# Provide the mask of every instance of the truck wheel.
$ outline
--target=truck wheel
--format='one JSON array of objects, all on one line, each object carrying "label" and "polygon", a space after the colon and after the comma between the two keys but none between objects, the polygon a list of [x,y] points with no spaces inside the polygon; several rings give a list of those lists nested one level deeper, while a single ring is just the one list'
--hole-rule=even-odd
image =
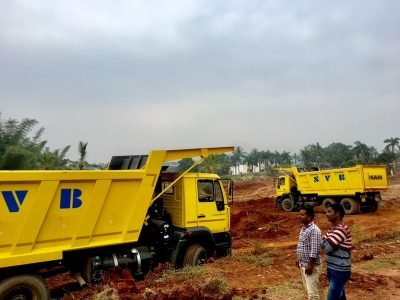
[{"label": "truck wheel", "polygon": [[346,214],[353,215],[351,214],[356,214],[360,211],[360,207],[359,203],[355,200],[350,198],[343,198],[340,203],[343,207]]},{"label": "truck wheel", "polygon": [[374,200],[371,201],[370,210],[372,212],[376,212],[378,208],[378,202]]},{"label": "truck wheel", "polygon": [[91,284],[93,283],[93,277],[92,279],[93,274],[92,263],[92,259],[90,258],[86,258],[84,261],[81,271],[81,274],[86,283],[90,285]]},{"label": "truck wheel", "polygon": [[291,212],[295,210],[295,204],[293,199],[289,198],[284,198],[286,199],[283,199],[281,203],[282,209],[283,210],[287,212]]},{"label": "truck wheel", "polygon": [[334,199],[330,198],[325,198],[322,203],[322,206],[325,213],[327,210],[329,205],[336,203],[336,201]]},{"label": "truck wheel", "polygon": [[50,299],[49,291],[47,287],[46,282],[40,277],[36,275],[18,275],[6,279],[0,282],[0,300],[8,300],[12,299],[19,300],[43,300]]},{"label": "truck wheel", "polygon": [[190,245],[186,251],[183,261],[183,266],[192,266],[201,265],[207,262],[207,256],[205,248],[199,244],[192,244],[194,245]]}]

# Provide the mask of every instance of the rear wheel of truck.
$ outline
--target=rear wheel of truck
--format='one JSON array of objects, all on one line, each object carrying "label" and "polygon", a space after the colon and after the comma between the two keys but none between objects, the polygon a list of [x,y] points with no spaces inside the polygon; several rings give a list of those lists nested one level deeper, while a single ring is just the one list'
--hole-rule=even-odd
[{"label": "rear wheel of truck", "polygon": [[372,200],[370,206],[370,212],[376,212],[378,208],[378,202],[376,200]]},{"label": "rear wheel of truck", "polygon": [[284,198],[281,203],[282,209],[283,210],[287,212],[291,212],[295,210],[296,207],[295,206],[294,200],[290,198]]},{"label": "rear wheel of truck", "polygon": [[43,300],[50,299],[49,291],[45,281],[40,276],[34,275],[18,275],[5,279],[0,282],[0,300]]},{"label": "rear wheel of truck", "polygon": [[346,214],[350,215],[359,213],[360,209],[360,205],[359,204],[355,199],[347,198],[343,198],[340,203],[343,207]]},{"label": "rear wheel of truck", "polygon": [[325,198],[322,203],[322,205],[324,212],[326,212],[329,206],[332,204],[336,203],[336,201],[334,199],[330,198]]},{"label": "rear wheel of truck", "polygon": [[207,262],[207,254],[205,248],[199,244],[193,244],[188,247],[184,256],[183,262],[183,266],[192,266],[201,265]]}]

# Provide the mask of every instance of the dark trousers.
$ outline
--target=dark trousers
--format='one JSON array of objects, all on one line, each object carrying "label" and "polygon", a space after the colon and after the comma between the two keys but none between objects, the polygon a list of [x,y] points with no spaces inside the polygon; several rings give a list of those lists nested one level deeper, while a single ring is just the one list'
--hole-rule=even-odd
[{"label": "dark trousers", "polygon": [[333,270],[328,268],[327,271],[327,276],[329,283],[328,293],[327,300],[346,300],[345,290],[345,286],[350,277],[351,272],[349,271],[346,272]]}]

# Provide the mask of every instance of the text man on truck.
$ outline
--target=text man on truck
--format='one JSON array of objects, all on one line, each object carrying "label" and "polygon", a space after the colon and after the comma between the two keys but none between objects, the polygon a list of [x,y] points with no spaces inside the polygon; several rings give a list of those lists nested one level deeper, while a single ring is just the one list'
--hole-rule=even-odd
[{"label": "text man on truck", "polygon": [[296,211],[301,204],[321,205],[326,209],[329,204],[336,203],[341,203],[345,210],[346,214],[355,214],[361,212],[376,211],[378,207],[378,203],[381,198],[380,192],[387,189],[388,185],[387,175],[385,166],[365,165],[357,165],[353,167],[322,170],[315,168],[311,169],[294,167],[274,169],[282,172],[278,179],[278,183],[276,191],[276,202],[277,206],[285,211]]},{"label": "text man on truck", "polygon": [[[233,147],[175,150],[155,150],[146,155],[117,156],[112,158],[108,170],[19,171],[0,171],[0,299],[49,299],[49,291],[44,279],[47,270],[55,266],[62,271],[69,270],[76,274],[81,284],[99,280],[106,269],[115,266],[128,267],[134,276],[141,276],[161,262],[169,262],[177,267],[202,264],[211,256],[225,256],[231,254],[230,213],[226,195],[220,178],[214,174],[188,173],[191,169],[209,155],[234,151]],[[202,157],[184,173],[165,173],[163,163],[191,157]]]}]

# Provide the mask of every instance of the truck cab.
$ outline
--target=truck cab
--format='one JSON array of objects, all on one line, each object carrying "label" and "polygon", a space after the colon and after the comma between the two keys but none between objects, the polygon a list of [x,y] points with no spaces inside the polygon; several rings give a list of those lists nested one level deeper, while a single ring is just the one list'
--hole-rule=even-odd
[{"label": "truck cab", "polygon": [[[206,226],[213,233],[224,232],[229,230],[229,209],[226,195],[218,176],[214,174],[191,174],[187,174],[172,187],[163,194],[164,207],[172,215],[172,222],[175,227],[182,228],[191,228],[201,226]],[[170,183],[171,179],[177,176],[176,174],[165,174],[162,179],[165,186]]]},{"label": "truck cab", "polygon": [[282,197],[282,196],[290,194],[292,192],[297,189],[297,184],[293,175],[283,175],[278,177],[277,185],[276,194],[278,197]]},{"label": "truck cab", "polygon": [[[164,192],[162,196],[163,206],[170,215],[172,224],[175,230],[175,235],[180,241],[181,246],[177,248],[177,253],[176,258],[173,254],[171,262],[179,266],[189,264],[185,259],[185,248],[193,244],[197,244],[205,250],[207,258],[213,255],[222,256],[229,255],[231,250],[231,237],[229,233],[230,227],[230,210],[228,203],[227,196],[220,179],[216,174],[200,173],[188,173],[183,176],[171,187]],[[162,186],[167,187],[180,175],[176,173],[167,173],[162,175]]]}]

